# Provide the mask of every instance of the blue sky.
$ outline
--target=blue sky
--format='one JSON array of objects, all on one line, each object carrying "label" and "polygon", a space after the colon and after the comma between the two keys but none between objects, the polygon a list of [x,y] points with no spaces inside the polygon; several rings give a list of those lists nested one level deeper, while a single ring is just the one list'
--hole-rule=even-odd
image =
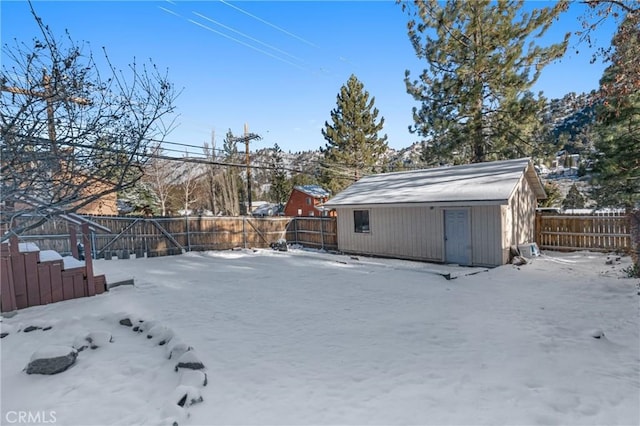
[{"label": "blue sky", "polygon": [[[314,150],[326,144],[320,132],[336,104],[336,95],[352,73],[363,82],[383,118],[390,148],[405,148],[418,139],[406,130],[412,122],[411,108],[418,105],[406,91],[403,79],[406,69],[416,76],[425,67],[416,57],[406,33],[407,15],[392,1],[190,1],[169,1],[35,1],[34,7],[42,19],[59,35],[67,28],[74,40],[88,42],[96,56],[105,47],[113,64],[122,69],[135,58],[139,61],[151,58],[159,67],[168,69],[170,79],[182,92],[176,103],[179,125],[166,140],[199,146],[211,140],[213,130],[218,148],[229,128],[238,136],[247,122],[250,131],[262,135],[262,140],[253,142],[252,150],[279,144],[286,151]],[[581,92],[595,89],[604,68],[603,64],[589,64],[593,50],[584,45],[575,46],[576,37],[572,36],[570,49],[562,60],[545,68],[534,91],[542,90],[549,98],[560,97],[569,92]],[[12,39],[29,40],[39,34],[26,2],[4,0],[0,3],[1,35],[3,46]],[[579,18],[585,7],[575,3],[547,34],[543,43],[560,41],[564,33],[580,29]],[[615,23],[608,23],[596,33],[599,44],[608,45],[615,28]],[[546,2],[528,1],[526,7],[543,7]]]}]

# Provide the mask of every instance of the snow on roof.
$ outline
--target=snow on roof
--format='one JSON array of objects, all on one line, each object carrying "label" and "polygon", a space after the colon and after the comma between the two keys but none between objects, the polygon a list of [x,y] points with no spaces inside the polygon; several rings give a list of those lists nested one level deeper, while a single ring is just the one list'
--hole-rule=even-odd
[{"label": "snow on roof", "polygon": [[316,198],[329,197],[330,193],[319,185],[303,185],[299,186],[295,186],[295,189],[306,194]]},{"label": "snow on roof", "polygon": [[538,198],[544,198],[545,194],[541,183],[531,166],[529,157],[520,159],[435,168],[373,175],[364,177],[324,204],[329,207],[371,204],[418,203],[477,202],[493,202],[506,203],[525,171]]}]

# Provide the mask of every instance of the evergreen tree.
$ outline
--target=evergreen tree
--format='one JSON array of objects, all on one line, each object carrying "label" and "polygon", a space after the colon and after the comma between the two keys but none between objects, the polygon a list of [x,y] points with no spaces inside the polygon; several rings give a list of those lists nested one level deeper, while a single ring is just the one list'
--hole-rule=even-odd
[{"label": "evergreen tree", "polygon": [[284,205],[286,203],[292,188],[291,184],[287,176],[287,173],[284,167],[284,163],[281,149],[277,143],[275,143],[271,153],[270,166],[272,168],[271,172],[270,187],[269,194],[272,201],[280,205]]},{"label": "evergreen tree", "polygon": [[581,209],[585,207],[585,199],[578,189],[575,182],[570,188],[565,198],[562,203],[562,206],[564,210],[571,209]]},{"label": "evergreen tree", "polygon": [[[410,71],[406,70],[405,81],[408,93],[421,103],[421,107],[413,110],[414,125],[409,129],[424,138],[430,149],[429,157],[441,162],[467,163],[533,155],[546,130],[537,116],[544,108],[545,100],[540,94],[537,98],[529,90],[537,80],[543,67],[564,54],[568,40],[568,33],[563,42],[545,47],[535,46],[532,41],[545,33],[551,23],[563,9],[562,1],[552,8],[540,8],[526,13],[521,11],[524,0],[500,0],[448,1],[444,4],[437,0],[415,0],[413,8],[404,4],[404,10],[415,11],[408,25],[408,35],[419,59],[426,59],[427,65],[417,80],[410,80]],[[423,22],[416,22],[415,17]]]},{"label": "evergreen tree", "polygon": [[[606,90],[607,96],[598,112],[598,128],[599,138],[596,142],[597,154],[594,169],[595,198],[599,205],[605,207],[619,207],[631,210],[640,208],[640,93],[625,90],[623,83],[620,90],[615,89],[618,81],[626,75],[625,64],[636,64],[640,55],[640,13],[629,17],[624,21],[612,42],[614,50],[612,65],[606,69],[600,82],[601,87]],[[621,39],[619,34],[628,34],[633,29],[635,36]]]},{"label": "evergreen tree", "polygon": [[306,173],[298,173],[291,177],[290,183],[292,188],[295,186],[310,185],[322,185],[322,183],[317,180],[314,175]]},{"label": "evergreen tree", "polygon": [[561,197],[561,193],[560,188],[558,184],[550,181],[544,183],[544,187],[547,197],[539,202],[539,207],[558,207],[560,202]]},{"label": "evergreen tree", "polygon": [[378,109],[374,107],[375,97],[369,97],[369,93],[364,90],[364,86],[355,75],[351,75],[346,84],[341,87],[340,92],[337,96],[337,107],[331,111],[332,124],[326,122],[322,134],[328,144],[320,150],[324,155],[324,169],[322,179],[325,188],[335,193],[340,191],[364,175],[375,172],[375,166],[383,166],[385,162],[384,154],[387,150],[387,135],[380,137],[379,133],[383,130],[384,120],[383,116],[377,123]]},{"label": "evergreen tree", "polygon": [[133,188],[118,193],[118,204],[121,215],[122,213],[134,215],[157,216],[160,212],[159,205],[160,203],[157,195],[149,184],[141,180],[137,182]]}]

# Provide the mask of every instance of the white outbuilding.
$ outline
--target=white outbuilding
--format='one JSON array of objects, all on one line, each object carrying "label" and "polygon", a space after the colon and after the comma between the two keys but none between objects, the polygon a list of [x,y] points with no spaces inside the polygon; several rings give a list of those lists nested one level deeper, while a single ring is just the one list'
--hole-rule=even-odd
[{"label": "white outbuilding", "polygon": [[533,242],[535,238],[535,214],[538,200],[546,198],[544,187],[529,157],[520,159],[372,175],[364,177],[325,203],[325,207],[336,209],[337,215],[338,249],[346,253],[359,254],[476,266],[498,266],[509,262],[511,247]]}]

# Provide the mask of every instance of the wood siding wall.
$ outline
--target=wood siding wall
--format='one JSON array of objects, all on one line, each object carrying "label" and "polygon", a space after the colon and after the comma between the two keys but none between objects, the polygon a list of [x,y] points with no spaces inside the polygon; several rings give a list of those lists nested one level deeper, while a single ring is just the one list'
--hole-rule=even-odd
[{"label": "wood siding wall", "polygon": [[[428,207],[379,207],[370,209],[360,208],[337,208],[338,224],[338,247],[340,251],[355,253],[429,261],[442,262],[444,249],[443,220],[442,210]],[[370,233],[355,233],[354,210],[369,210]]]},{"label": "wood siding wall", "polygon": [[502,246],[502,210],[500,205],[492,205],[488,206],[473,206],[471,209],[471,226],[472,248],[472,264],[479,266],[496,266],[506,263],[508,259],[504,260]]},{"label": "wood siding wall", "polygon": [[[470,212],[472,251],[472,264],[482,266],[496,266],[502,264],[500,206],[447,207],[417,206],[411,207],[343,208],[338,208],[338,246],[340,251],[424,261],[444,262],[444,210],[449,209],[468,208]],[[354,233],[354,210],[369,210],[370,233]]]},{"label": "wood siding wall", "polygon": [[533,192],[527,179],[523,176],[520,181],[507,205],[503,206],[502,215],[502,245],[501,249],[502,253],[502,264],[507,263],[510,255],[509,252],[511,246],[534,242],[536,237],[535,224],[537,200]]},{"label": "wood siding wall", "polygon": [[[327,197],[317,198],[298,190],[294,188],[285,207],[284,212],[285,216],[295,216],[314,217],[321,216],[322,213],[316,208],[321,204],[327,201]],[[302,211],[299,214],[298,210]],[[309,205],[307,202],[309,199]]]}]

